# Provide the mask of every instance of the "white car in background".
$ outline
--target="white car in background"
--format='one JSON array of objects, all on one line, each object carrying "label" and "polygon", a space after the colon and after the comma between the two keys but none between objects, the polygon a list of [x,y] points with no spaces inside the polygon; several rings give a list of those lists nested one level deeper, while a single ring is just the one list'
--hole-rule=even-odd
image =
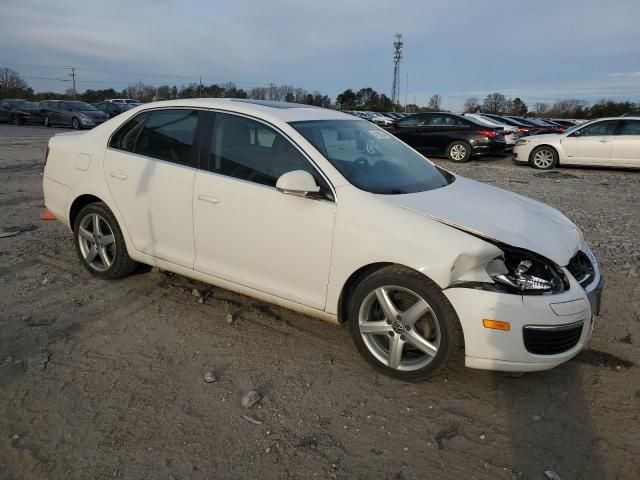
[{"label": "white car in background", "polygon": [[397,120],[391,118],[385,115],[378,113],[373,112],[375,113],[371,119],[371,121],[377,125],[382,126],[390,126],[394,124]]},{"label": "white car in background", "polygon": [[514,147],[518,140],[520,135],[519,128],[517,127],[498,122],[494,119],[479,114],[467,113],[463,113],[462,115],[473,119],[481,124],[495,128],[503,128],[506,146],[506,149],[510,149]]},{"label": "white car in background", "polygon": [[640,117],[616,117],[599,119],[573,127],[560,134],[539,135],[523,138],[518,141],[514,149],[514,163],[527,163],[537,169],[551,169],[560,165],[584,165],[613,167],[640,168]]},{"label": "white car in background", "polygon": [[548,370],[578,354],[592,334],[594,316],[598,314],[602,283],[598,265],[577,227],[560,212],[539,202],[449,172],[437,166],[379,126],[340,112],[297,104],[238,99],[187,99],[152,103],[124,113],[86,133],[56,135],[49,141],[43,181],[46,208],[71,229],[80,261],[91,274],[107,280],[133,273],[138,261],[339,324],[346,323],[356,348],[376,370],[403,380],[426,379],[460,357],[471,368],[510,371]]}]

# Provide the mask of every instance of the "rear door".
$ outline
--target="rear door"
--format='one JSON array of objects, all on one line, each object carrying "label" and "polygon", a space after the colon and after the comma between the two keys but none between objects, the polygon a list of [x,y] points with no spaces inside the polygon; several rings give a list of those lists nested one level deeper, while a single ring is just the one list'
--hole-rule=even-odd
[{"label": "rear door", "polygon": [[607,120],[593,123],[592,123],[566,136],[562,141],[562,148],[563,154],[560,163],[576,164],[600,165],[605,166],[610,165],[613,144],[619,120]]},{"label": "rear door", "polygon": [[104,160],[105,176],[112,195],[129,231],[133,245],[140,252],[189,268],[193,268],[194,256],[192,199],[197,151],[195,144],[200,112],[193,109],[160,109],[138,114],[117,131],[111,138]]},{"label": "rear door", "polygon": [[611,159],[611,165],[614,166],[640,168],[640,120],[624,120],[621,128],[619,134],[614,137]]}]

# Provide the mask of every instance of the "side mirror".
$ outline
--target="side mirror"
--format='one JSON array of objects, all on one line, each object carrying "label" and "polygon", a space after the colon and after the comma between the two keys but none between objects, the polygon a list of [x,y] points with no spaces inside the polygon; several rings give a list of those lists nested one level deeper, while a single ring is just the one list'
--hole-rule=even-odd
[{"label": "side mirror", "polygon": [[320,187],[316,184],[315,180],[311,174],[303,170],[296,170],[285,173],[278,178],[276,185],[276,189],[282,193],[305,197],[319,193]]}]

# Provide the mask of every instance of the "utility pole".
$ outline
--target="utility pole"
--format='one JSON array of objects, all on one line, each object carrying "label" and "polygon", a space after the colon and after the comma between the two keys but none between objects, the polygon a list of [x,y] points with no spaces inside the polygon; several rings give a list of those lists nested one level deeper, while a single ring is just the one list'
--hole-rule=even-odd
[{"label": "utility pole", "polygon": [[407,111],[408,97],[408,81],[409,77],[407,72],[406,77],[406,81],[405,98],[405,112]]},{"label": "utility pole", "polygon": [[201,99],[202,95],[202,77],[200,77],[199,80],[199,96]]},{"label": "utility pole", "polygon": [[75,68],[73,67],[68,67],[70,66],[64,68],[67,69],[71,71],[71,73],[69,73],[69,76],[72,77],[73,93],[73,99],[75,102],[76,98],[76,92],[75,73]]},{"label": "utility pole", "polygon": [[400,62],[402,58],[402,51],[404,43],[402,40],[402,35],[397,32],[394,36],[394,74],[392,92],[392,100],[394,107],[400,103]]}]

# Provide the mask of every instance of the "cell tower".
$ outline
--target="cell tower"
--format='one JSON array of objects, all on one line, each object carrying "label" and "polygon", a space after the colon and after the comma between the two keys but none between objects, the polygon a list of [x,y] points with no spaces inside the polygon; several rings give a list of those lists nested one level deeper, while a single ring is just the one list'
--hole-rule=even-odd
[{"label": "cell tower", "polygon": [[402,40],[402,35],[397,32],[394,36],[394,73],[392,93],[392,100],[394,105],[398,105],[400,102],[400,64],[402,57],[402,51],[404,43]]}]

